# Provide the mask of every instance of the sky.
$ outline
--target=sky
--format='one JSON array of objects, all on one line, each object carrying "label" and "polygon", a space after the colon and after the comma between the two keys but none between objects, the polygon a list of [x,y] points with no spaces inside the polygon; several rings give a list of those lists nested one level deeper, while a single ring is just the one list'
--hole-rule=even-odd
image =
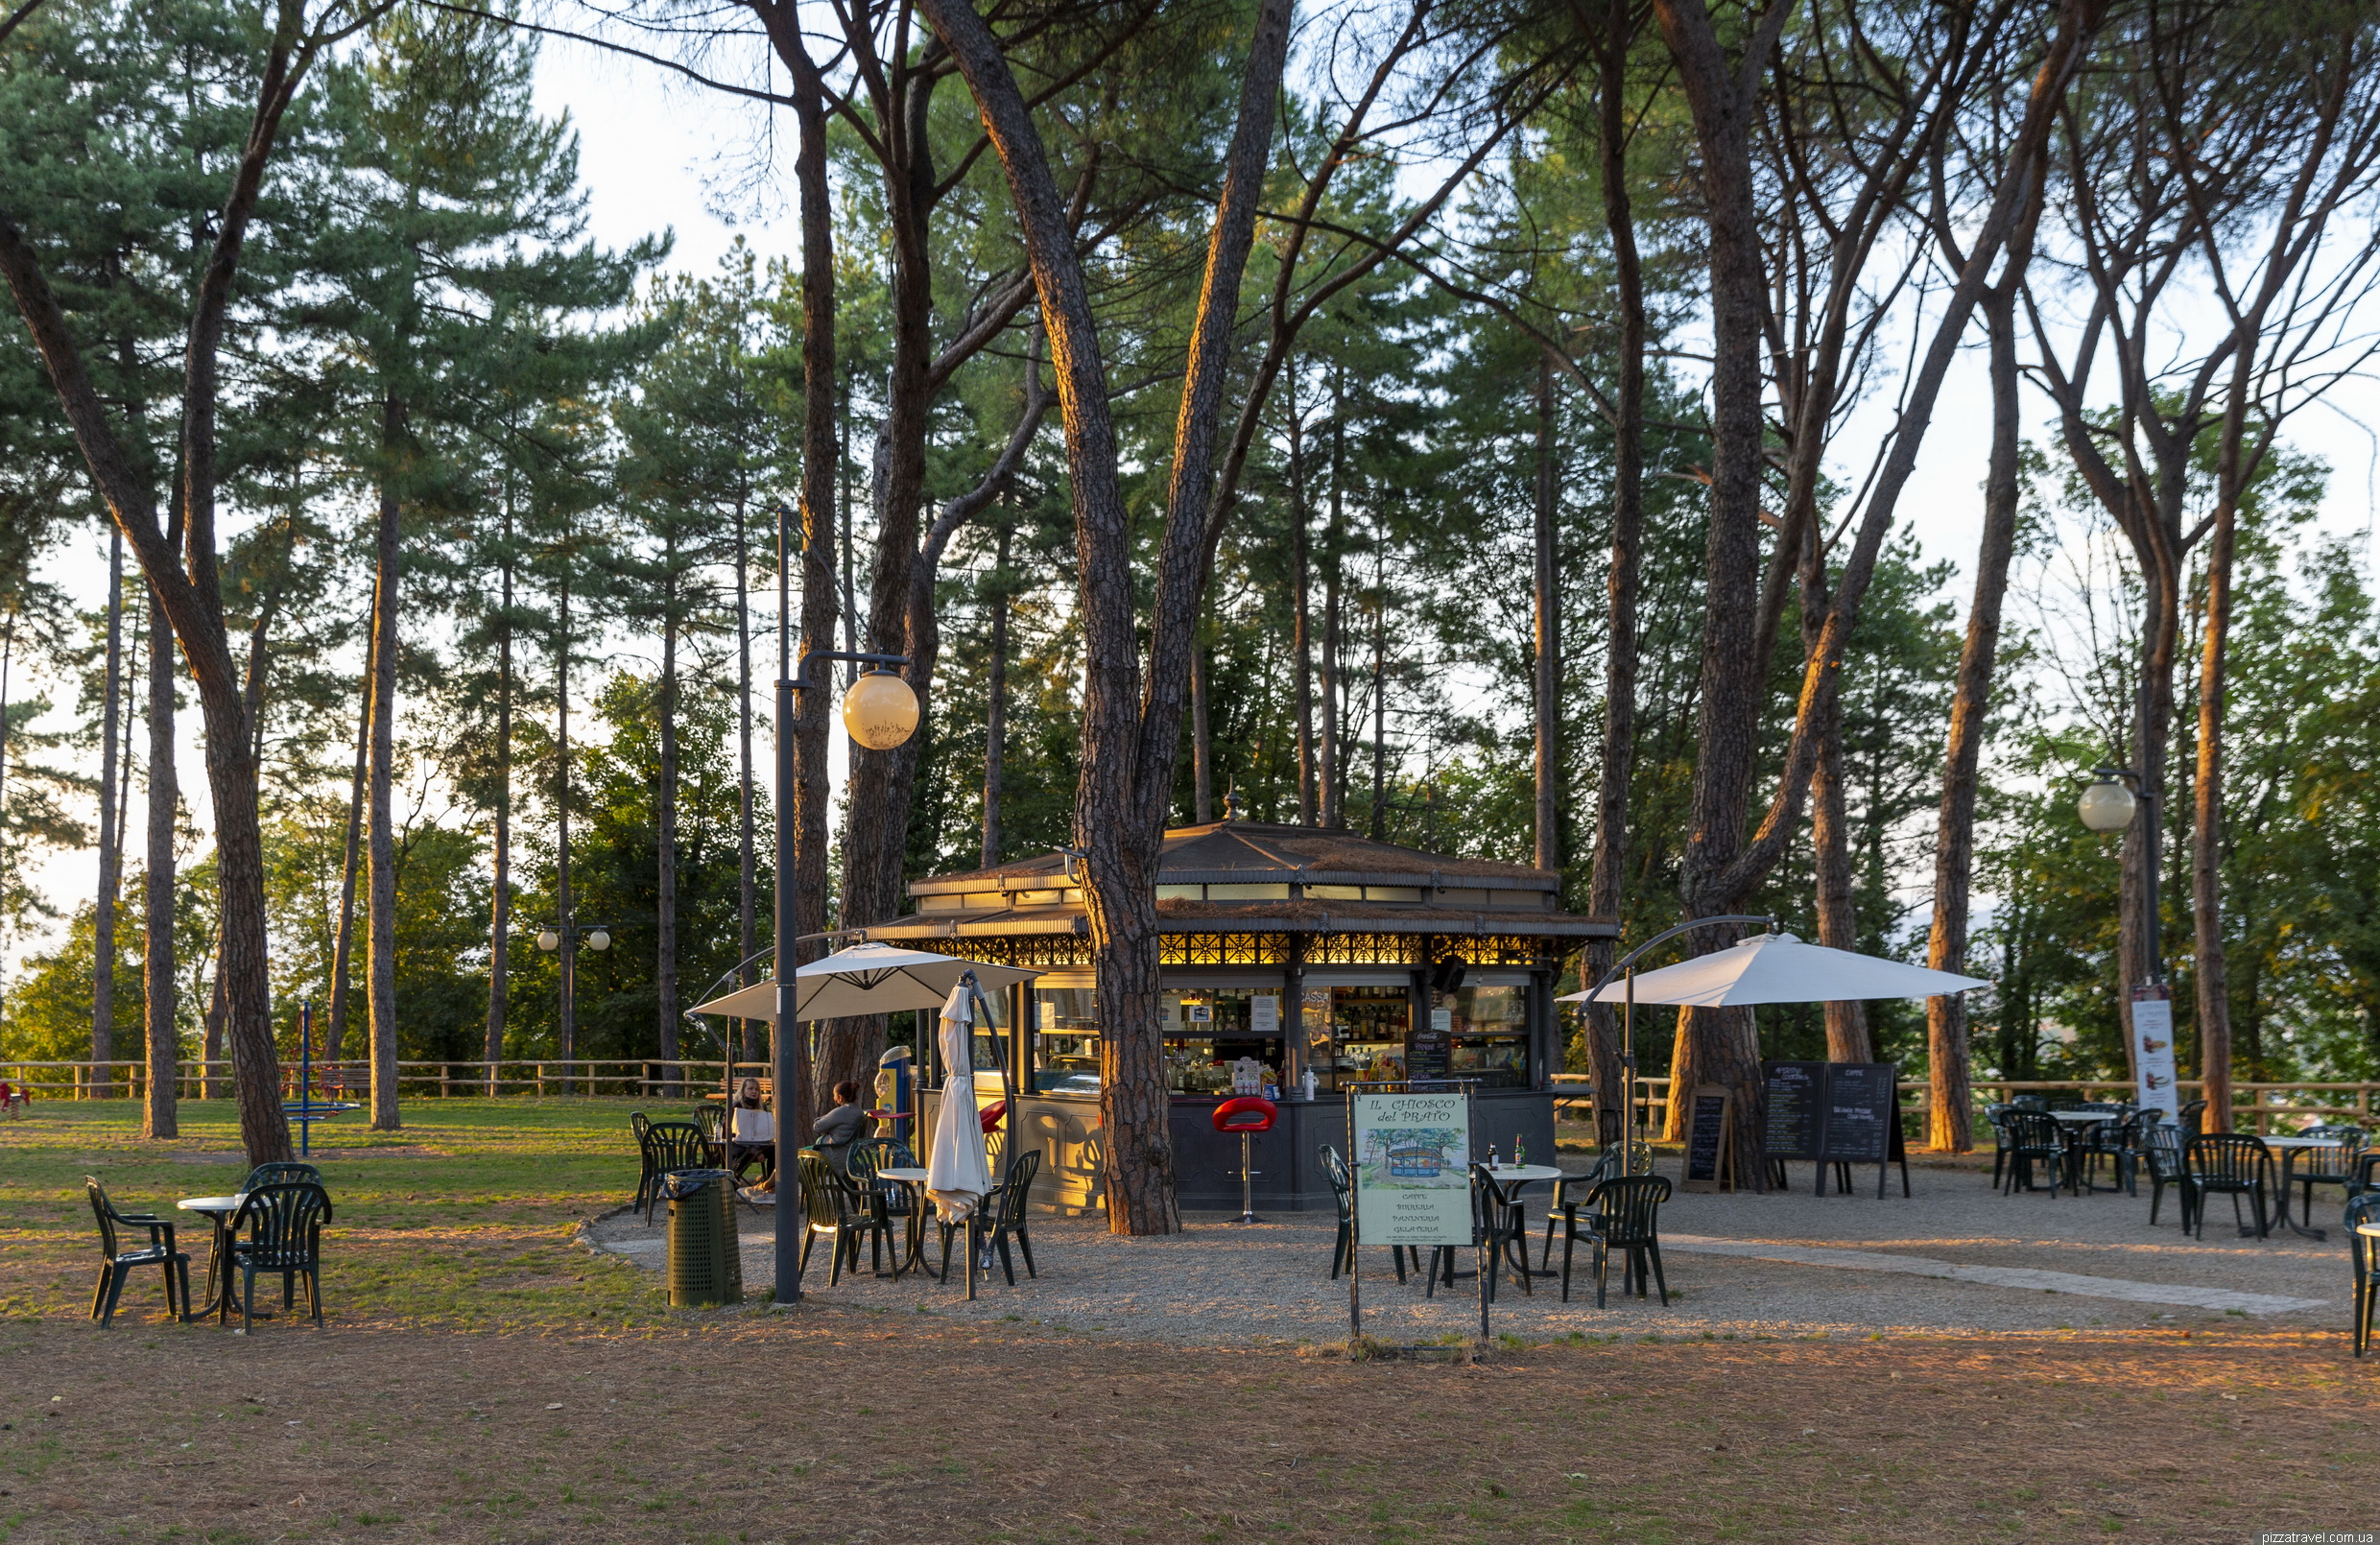
[{"label": "sky", "polygon": [[[668,269],[708,274],[740,236],[765,259],[791,254],[797,246],[791,203],[790,114],[692,83],[653,65],[562,39],[547,39],[541,50],[535,90],[541,112],[567,115],[577,127],[590,236],[615,249],[665,229],[675,238]],[[1979,519],[1990,407],[1978,345],[1965,351],[1947,383],[1912,484],[1901,500],[1902,523],[1916,532],[1928,557],[1957,565],[1948,595],[1964,615]],[[2380,424],[2380,387],[2365,380],[2346,387],[2292,424],[2292,443],[2328,459],[2334,474],[2320,526],[2371,542],[2375,525],[2375,446],[2366,425]],[[38,881],[63,910],[70,910],[95,882],[96,856],[87,850],[44,858]],[[87,606],[96,606],[106,584],[105,547],[60,554],[46,570]],[[197,713],[186,713],[180,762],[184,797],[202,833],[208,825]],[[1838,443],[1866,453],[1891,424],[1892,402],[1888,390],[1862,406]],[[2054,434],[2038,392],[2027,390],[2032,438],[2046,442]],[[0,970],[12,972],[21,956],[48,946],[37,939],[16,944],[0,961]],[[1600,569],[1572,575],[1571,582],[1602,588]],[[1865,459],[1834,470],[1854,480],[1866,472]],[[836,779],[840,786],[841,726],[837,726]],[[768,153],[781,147],[788,153],[774,163]]]}]

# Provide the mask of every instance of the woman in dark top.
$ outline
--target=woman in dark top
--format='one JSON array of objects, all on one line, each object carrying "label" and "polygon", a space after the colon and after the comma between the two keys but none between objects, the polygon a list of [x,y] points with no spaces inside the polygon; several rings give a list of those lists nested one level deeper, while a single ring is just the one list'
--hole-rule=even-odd
[{"label": "woman in dark top", "polygon": [[854,1081],[843,1081],[834,1087],[835,1105],[814,1121],[812,1146],[840,1169],[846,1169],[850,1146],[866,1134],[868,1119],[859,1103],[859,1086]]}]

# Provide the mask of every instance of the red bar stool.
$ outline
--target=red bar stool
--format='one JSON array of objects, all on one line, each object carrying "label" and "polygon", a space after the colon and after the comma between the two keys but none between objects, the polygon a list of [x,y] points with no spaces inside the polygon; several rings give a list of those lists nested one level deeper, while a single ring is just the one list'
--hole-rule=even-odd
[{"label": "red bar stool", "polygon": [[1242,1224],[1255,1224],[1261,1222],[1252,1212],[1252,1175],[1250,1145],[1252,1134],[1271,1130],[1277,1118],[1277,1107],[1273,1102],[1255,1096],[1240,1096],[1222,1103],[1215,1109],[1211,1117],[1213,1129],[1220,1132],[1238,1132],[1242,1139],[1242,1161],[1240,1172],[1243,1183],[1243,1212],[1235,1222]]}]

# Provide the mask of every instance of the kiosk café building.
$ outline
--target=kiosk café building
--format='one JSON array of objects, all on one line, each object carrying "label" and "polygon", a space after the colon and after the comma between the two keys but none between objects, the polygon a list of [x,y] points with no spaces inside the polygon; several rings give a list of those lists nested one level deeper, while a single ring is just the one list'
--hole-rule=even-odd
[{"label": "kiosk caf\u00e9 building", "polygon": [[[1252,1081],[1277,1092],[1279,1122],[1254,1141],[1255,1200],[1277,1210],[1326,1209],[1335,1204],[1318,1150],[1346,1145],[1345,1085],[1364,1080],[1453,1079],[1472,1081],[1476,1143],[1509,1158],[1518,1138],[1533,1157],[1554,1153],[1552,1074],[1561,1070],[1562,1038],[1552,1001],[1559,974],[1587,939],[1615,936],[1616,926],[1560,911],[1556,874],[1520,866],[1440,856],[1331,829],[1231,820],[1168,831],[1160,859],[1161,1014],[1178,1198],[1186,1209],[1239,1207],[1239,1139],[1213,1130],[1213,1109]],[[975,1036],[977,1098],[986,1106],[1015,1091],[1014,1141],[1043,1154],[1034,1200],[1068,1213],[1101,1204],[1098,1153],[1102,1022],[1082,891],[1055,852],[991,868],[914,882],[915,913],[869,935],[1045,972],[993,1007],[1003,1023]]]}]

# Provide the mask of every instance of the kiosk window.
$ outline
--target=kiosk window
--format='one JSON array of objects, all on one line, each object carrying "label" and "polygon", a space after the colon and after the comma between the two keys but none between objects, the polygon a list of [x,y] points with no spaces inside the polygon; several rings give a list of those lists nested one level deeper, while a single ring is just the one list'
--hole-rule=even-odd
[{"label": "kiosk window", "polygon": [[1319,1090],[1333,1091],[1351,1082],[1406,1078],[1408,1032],[1412,1016],[1409,989],[1395,986],[1355,986],[1310,988],[1304,994],[1303,1011],[1308,1065],[1316,1074]]}]

